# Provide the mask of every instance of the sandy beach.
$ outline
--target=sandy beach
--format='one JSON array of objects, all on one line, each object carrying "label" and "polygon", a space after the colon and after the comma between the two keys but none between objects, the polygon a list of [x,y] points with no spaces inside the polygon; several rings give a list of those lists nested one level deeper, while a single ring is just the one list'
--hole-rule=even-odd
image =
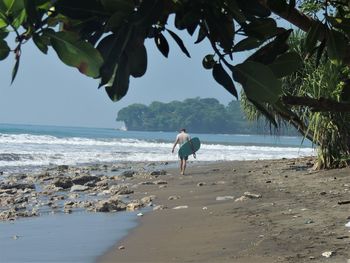
[{"label": "sandy beach", "polygon": [[[163,184],[140,184],[134,191],[135,198],[154,195],[153,207],[156,211],[146,212],[139,219],[139,226],[132,230],[127,237],[116,244],[106,254],[99,258],[97,262],[235,262],[239,263],[258,262],[347,262],[350,257],[349,243],[350,237],[349,228],[344,227],[350,218],[350,187],[349,168],[333,170],[317,171],[312,170],[314,160],[310,158],[264,161],[243,161],[206,164],[189,164],[186,176],[180,176],[177,169],[168,169],[166,174],[152,180],[162,180]],[[139,178],[128,178],[133,184],[137,184]]]}]

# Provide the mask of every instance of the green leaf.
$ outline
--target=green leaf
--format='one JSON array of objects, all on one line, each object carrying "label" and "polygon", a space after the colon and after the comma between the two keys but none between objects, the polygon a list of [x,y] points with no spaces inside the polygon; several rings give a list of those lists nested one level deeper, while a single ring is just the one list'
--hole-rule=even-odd
[{"label": "green leaf", "polygon": [[160,33],[156,35],[154,39],[157,47],[160,52],[166,57],[168,57],[169,51],[169,45],[166,39],[163,35],[164,34]]},{"label": "green leaf", "polygon": [[116,71],[114,80],[112,85],[106,85],[105,89],[108,95],[112,101],[117,101],[119,100],[126,95],[127,92],[129,87],[129,79],[130,75],[129,68],[129,64],[126,56],[124,54],[121,58]]},{"label": "green leaf", "polygon": [[272,71],[277,78],[280,78],[291,74],[296,71],[301,67],[302,63],[302,62],[301,58],[299,54],[295,52],[289,52],[281,55],[271,64],[269,66]]},{"label": "green leaf", "polygon": [[118,11],[119,12],[115,12],[109,19],[105,27],[105,32],[107,32],[113,29],[119,28],[122,24],[123,23],[125,18],[126,18],[126,14]]},{"label": "green leaf", "polygon": [[8,30],[7,32],[6,30],[7,29],[3,30],[0,30],[0,39],[5,39],[9,34]]},{"label": "green leaf", "polygon": [[233,52],[239,52],[254,49],[260,46],[262,42],[258,39],[253,37],[247,37],[236,44],[233,48]]},{"label": "green leaf", "polygon": [[172,31],[168,29],[167,30],[167,31],[172,37],[178,45],[182,51],[186,56],[190,58],[191,57],[182,40],[179,36]]},{"label": "green leaf", "polygon": [[0,8],[1,20],[0,25],[1,23],[3,27],[4,25],[5,24],[10,24],[16,29],[20,27],[26,19],[27,15],[24,4],[24,0],[0,0]]},{"label": "green leaf", "polygon": [[206,20],[208,26],[208,30],[211,37],[211,41],[218,42],[220,46],[221,47],[222,47],[225,53],[231,53],[232,48],[233,44],[234,35],[235,35],[233,22],[223,18],[222,16],[217,16],[213,11],[213,14],[207,17]]},{"label": "green leaf", "polygon": [[193,29],[193,27],[195,27],[199,24],[200,16],[198,12],[197,12],[194,7],[193,9],[186,10],[186,9],[180,11],[182,12],[177,12],[175,18],[175,27],[180,30],[186,29],[189,27]]},{"label": "green leaf", "polygon": [[186,29],[188,33],[192,36],[193,36],[194,32],[195,32],[199,24],[198,25],[198,20],[197,22],[192,24],[188,25]]},{"label": "green leaf", "polygon": [[22,11],[18,13],[18,14],[13,20],[11,24],[16,28],[18,29],[24,22],[27,18],[27,15],[25,9],[22,10]]},{"label": "green leaf", "polygon": [[118,62],[120,54],[121,51],[119,47],[122,44],[119,44],[117,35],[113,34],[111,34],[102,39],[99,43],[97,47],[98,52],[99,51],[103,58],[104,62],[100,70],[101,79],[99,87],[100,87],[108,83],[115,73],[116,67],[116,65]]},{"label": "green leaf", "polygon": [[2,4],[0,4],[0,9],[5,12],[6,12],[7,15],[11,14],[16,15],[16,14],[24,9],[24,0],[1,0]]},{"label": "green leaf", "polygon": [[249,99],[259,102],[267,102],[272,104],[276,102],[279,98],[282,93],[281,83],[275,76],[269,67],[259,63],[251,61],[246,61],[242,63],[235,66],[231,69],[233,73],[234,79],[241,83],[246,94]]},{"label": "green leaf", "polygon": [[6,41],[1,39],[0,42],[0,60],[2,60],[6,59],[10,52],[10,49]]},{"label": "green leaf", "polygon": [[240,9],[237,4],[236,0],[232,0],[230,1],[226,1],[227,6],[231,14],[236,21],[240,24],[242,24],[246,22],[246,18],[244,14]]},{"label": "green leaf", "polygon": [[228,73],[227,73],[221,65],[221,64],[218,63],[214,65],[212,73],[215,80],[221,85],[228,91],[238,99],[238,95],[236,89],[232,80]]},{"label": "green leaf", "polygon": [[285,53],[288,49],[289,47],[287,43],[288,38],[292,31],[293,30],[287,30],[275,37],[275,39],[262,47],[249,57],[248,58],[247,60],[249,60],[261,63],[266,65],[270,64],[276,59],[278,55]]},{"label": "green leaf", "polygon": [[319,22],[313,24],[307,34],[305,42],[305,49],[307,53],[312,54],[313,52],[319,37],[320,33],[322,32],[323,26],[324,25]]},{"label": "green leaf", "polygon": [[127,52],[128,57],[129,61],[130,73],[133,77],[140,77],[144,75],[147,69],[147,53],[146,49],[144,45],[140,45],[135,48],[134,49]]},{"label": "green leaf", "polygon": [[28,0],[24,1],[25,8],[27,15],[27,20],[31,23],[33,24],[38,22],[39,18],[39,15],[36,8],[36,0]]},{"label": "green leaf", "polygon": [[49,38],[46,36],[41,36],[37,34],[33,34],[33,36],[32,38],[34,43],[40,51],[44,53],[45,54],[47,54],[48,50],[48,46],[50,42]]},{"label": "green leaf", "polygon": [[103,60],[100,54],[90,43],[79,40],[78,35],[71,32],[62,32],[54,33],[50,32],[45,34],[50,38],[52,46],[61,60],[66,64],[70,66],[76,67],[80,72],[88,76],[96,78],[100,75],[99,71],[101,66],[102,66]]},{"label": "green leaf", "polygon": [[193,43],[197,44],[204,40],[207,34],[206,30],[201,26],[198,32],[197,40]]},{"label": "green leaf", "polygon": [[129,27],[123,26],[118,32],[117,34],[112,34],[107,36],[101,40],[97,47],[103,58],[104,62],[100,70],[101,78],[100,87],[108,83],[112,79],[115,74],[116,68],[119,62],[119,60],[129,42],[131,43],[130,38],[132,31]]},{"label": "green leaf", "polygon": [[247,35],[258,39],[263,40],[270,38],[278,33],[278,30],[277,25],[275,20],[271,18],[261,18],[253,21],[250,24],[243,26],[243,28]]},{"label": "green leaf", "polygon": [[16,55],[15,61],[16,59],[16,61],[12,71],[11,85],[12,84],[16,77],[18,71],[20,60],[20,55]]},{"label": "green leaf", "polygon": [[348,41],[344,35],[341,32],[333,30],[329,30],[327,33],[327,50],[328,56],[332,63],[336,64],[340,64],[342,62],[343,58],[345,55]]},{"label": "green leaf", "polygon": [[8,26],[6,25],[8,25],[6,21],[0,18],[0,28],[4,28]]}]

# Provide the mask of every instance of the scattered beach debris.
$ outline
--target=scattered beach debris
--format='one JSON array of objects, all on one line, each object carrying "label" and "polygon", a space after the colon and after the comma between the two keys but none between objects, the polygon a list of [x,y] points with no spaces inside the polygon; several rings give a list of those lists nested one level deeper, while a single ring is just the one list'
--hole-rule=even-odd
[{"label": "scattered beach debris", "polygon": [[176,200],[182,198],[180,196],[174,195],[173,196],[169,196],[168,199],[169,200]]},{"label": "scattered beach debris", "polygon": [[217,196],[216,199],[216,201],[221,201],[230,200],[234,199],[234,196]]},{"label": "scattered beach debris", "polygon": [[337,239],[341,239],[339,240],[343,239],[346,239],[350,237],[347,235],[343,235],[345,236],[339,236],[335,238]]},{"label": "scattered beach debris", "polygon": [[311,224],[315,222],[311,219],[307,219],[309,220],[305,221],[305,224]]},{"label": "scattered beach debris", "polygon": [[122,178],[123,177],[127,177],[128,178],[133,177],[136,172],[132,170],[127,170],[121,173]]},{"label": "scattered beach debris", "polygon": [[167,209],[167,206],[162,205],[158,205],[154,207],[153,210],[154,211]]},{"label": "scattered beach debris", "polygon": [[84,185],[73,185],[70,190],[72,192],[76,192],[85,191],[89,189],[89,187]]},{"label": "scattered beach debris", "polygon": [[128,211],[134,211],[138,209],[142,206],[140,202],[136,200],[137,201],[129,202],[131,203],[127,204],[126,209]]},{"label": "scattered beach debris", "polygon": [[163,185],[167,184],[167,181],[163,180],[158,180],[153,182],[155,183],[153,184],[159,185]]},{"label": "scattered beach debris", "polygon": [[198,185],[196,186],[200,187],[206,185],[206,183],[204,182],[200,182],[196,184]]},{"label": "scattered beach debris", "polygon": [[338,203],[339,205],[350,204],[350,200],[346,200],[342,201],[338,201]]},{"label": "scattered beach debris", "polygon": [[77,176],[72,179],[73,184],[80,185],[84,185],[91,182],[95,183],[101,180],[99,177],[85,174]]},{"label": "scattered beach debris", "polygon": [[117,248],[120,250],[126,249],[125,248],[125,246],[122,245]]},{"label": "scattered beach debris", "polygon": [[138,217],[142,217],[144,214],[140,212],[140,213],[137,214]]},{"label": "scattered beach debris", "polygon": [[21,236],[15,235],[11,237],[13,238],[12,239],[16,240]]},{"label": "scattered beach debris", "polygon": [[181,209],[186,209],[189,207],[186,205],[181,205],[183,206],[178,206],[171,208],[176,210]]},{"label": "scattered beach debris", "polygon": [[216,185],[222,185],[226,184],[226,181],[217,181],[213,184]]},{"label": "scattered beach debris", "polygon": [[326,251],[322,253],[322,256],[328,258],[332,257],[333,255],[334,257],[335,252],[333,251]]},{"label": "scattered beach debris", "polygon": [[157,171],[152,171],[150,174],[150,175],[155,176],[165,175],[168,173],[164,170],[155,170]]},{"label": "scattered beach debris", "polygon": [[349,227],[350,229],[350,220],[349,222],[345,224],[345,227]]},{"label": "scattered beach debris", "polygon": [[262,195],[261,194],[257,194],[248,192],[244,192],[244,196],[245,196],[252,199],[257,199],[262,197]]},{"label": "scattered beach debris", "polygon": [[141,182],[138,184],[143,185],[154,185],[155,183],[151,181],[143,181],[145,182]]},{"label": "scattered beach debris", "polygon": [[202,207],[202,210],[207,210],[209,208],[205,207]]},{"label": "scattered beach debris", "polygon": [[146,196],[142,198],[141,198],[140,202],[143,204],[150,204],[155,198],[156,200],[156,196],[154,195],[149,195],[151,196]]},{"label": "scattered beach debris", "polygon": [[248,200],[248,198],[247,197],[243,195],[243,196],[240,197],[235,199],[235,202],[240,202]]}]

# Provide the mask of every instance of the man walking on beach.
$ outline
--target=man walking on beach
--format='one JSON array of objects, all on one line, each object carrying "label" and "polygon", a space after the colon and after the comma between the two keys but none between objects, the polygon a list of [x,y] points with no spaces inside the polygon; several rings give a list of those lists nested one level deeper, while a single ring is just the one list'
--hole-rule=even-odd
[{"label": "man walking on beach", "polygon": [[[180,147],[188,141],[190,141],[190,137],[188,133],[186,133],[186,129],[182,128],[180,131],[180,132],[176,137],[176,139],[172,149],[172,154],[177,144],[179,144]],[[186,165],[187,159],[188,161],[188,156],[182,156],[184,157],[179,156],[180,160],[180,174],[183,175],[185,174]],[[193,154],[195,158],[195,153],[193,153]]]}]

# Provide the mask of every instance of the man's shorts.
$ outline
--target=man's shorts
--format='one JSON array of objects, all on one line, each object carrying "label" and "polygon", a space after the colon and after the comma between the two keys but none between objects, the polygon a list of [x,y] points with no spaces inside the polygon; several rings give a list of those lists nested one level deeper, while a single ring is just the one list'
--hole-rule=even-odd
[{"label": "man's shorts", "polygon": [[180,157],[179,155],[180,160],[186,160],[187,161],[188,160],[188,156]]}]

